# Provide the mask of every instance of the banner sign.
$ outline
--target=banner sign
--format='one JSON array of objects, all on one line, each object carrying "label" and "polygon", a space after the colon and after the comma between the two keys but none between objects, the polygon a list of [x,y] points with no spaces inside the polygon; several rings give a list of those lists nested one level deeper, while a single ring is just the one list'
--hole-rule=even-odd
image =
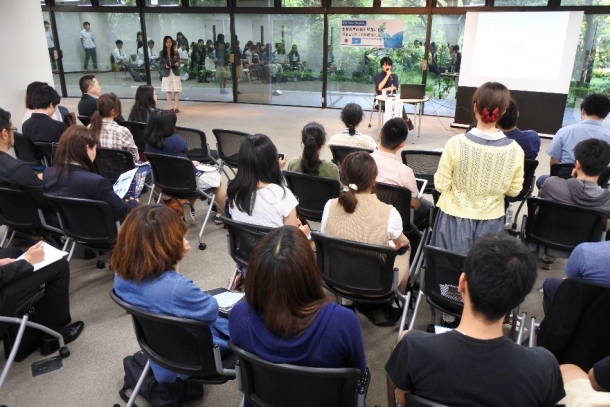
[{"label": "banner sign", "polygon": [[383,126],[389,120],[397,117],[402,118],[403,102],[399,99],[395,97],[385,99],[385,111],[383,115]]},{"label": "banner sign", "polygon": [[398,20],[366,19],[368,20],[342,20],[341,43],[342,46],[361,47],[389,48],[402,48],[403,42],[404,21]]}]

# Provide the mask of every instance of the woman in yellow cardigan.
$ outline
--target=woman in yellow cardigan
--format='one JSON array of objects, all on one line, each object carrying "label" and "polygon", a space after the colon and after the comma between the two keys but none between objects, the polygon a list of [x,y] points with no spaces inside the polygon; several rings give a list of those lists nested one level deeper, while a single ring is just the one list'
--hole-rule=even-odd
[{"label": "woman in yellow cardigan", "polygon": [[524,166],[524,152],[516,142],[508,138],[496,127],[496,123],[506,110],[510,99],[510,91],[503,85],[496,82],[488,82],[478,87],[473,96],[473,111],[478,125],[469,132],[452,137],[446,144],[434,179],[435,187],[442,194],[437,205],[440,209],[430,245],[465,254],[476,240],[487,234],[498,233],[503,230],[505,212],[504,201],[505,195],[513,197],[518,195],[523,186]]}]

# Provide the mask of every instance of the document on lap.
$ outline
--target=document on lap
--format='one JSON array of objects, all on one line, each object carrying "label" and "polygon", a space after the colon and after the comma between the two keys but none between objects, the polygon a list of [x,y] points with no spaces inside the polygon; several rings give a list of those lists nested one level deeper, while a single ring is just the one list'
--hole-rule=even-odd
[{"label": "document on lap", "polygon": [[[68,255],[68,252],[63,251],[58,249],[47,243],[43,243],[41,246],[44,252],[44,259],[40,262],[33,265],[34,269],[34,272],[55,262]],[[17,260],[25,259],[25,253],[20,256]]]}]

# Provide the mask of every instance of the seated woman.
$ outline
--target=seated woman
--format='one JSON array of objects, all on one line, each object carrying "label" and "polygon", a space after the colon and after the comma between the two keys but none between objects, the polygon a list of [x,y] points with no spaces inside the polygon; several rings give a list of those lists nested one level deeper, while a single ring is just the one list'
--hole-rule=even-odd
[{"label": "seated woman", "polygon": [[328,178],[332,178],[340,181],[339,169],[334,163],[320,159],[320,155],[326,143],[326,133],[324,128],[321,124],[314,122],[309,122],[302,130],[302,137],[303,151],[302,156],[289,161],[287,171],[299,172]]},{"label": "seated woman", "polygon": [[97,101],[97,109],[92,116],[90,125],[88,126],[93,137],[97,140],[100,147],[107,148],[128,150],[136,163],[139,159],[138,149],[128,128],[118,125],[114,120],[122,114],[121,109],[121,102],[117,95],[113,93],[108,93],[100,96]]},{"label": "seated woman", "polygon": [[107,202],[111,206],[115,219],[122,221],[132,209],[138,205],[138,201],[132,199],[124,201],[114,192],[112,184],[105,178],[97,174],[93,164],[96,154],[96,140],[89,130],[83,126],[75,125],[67,129],[60,138],[54,159],[54,166],[45,169],[43,176],[43,188],[47,194],[64,197],[89,199]]},{"label": "seated woman", "polygon": [[[172,210],[162,205],[149,205],[139,207],[127,217],[119,232],[115,248],[110,259],[110,267],[116,273],[114,279],[114,291],[122,299],[132,305],[146,311],[171,316],[195,320],[205,323],[210,327],[214,342],[218,344],[224,354],[228,353],[228,320],[219,317],[217,301],[211,296],[203,292],[191,280],[178,272],[179,264],[190,249],[189,241],[184,238],[187,227]],[[178,378],[185,379],[189,377],[177,374],[151,362],[151,367],[157,381],[162,382],[173,382]]]},{"label": "seated woman", "polygon": [[404,293],[408,282],[409,260],[410,253],[409,240],[403,233],[401,216],[394,207],[381,202],[373,192],[377,176],[377,167],[373,158],[367,152],[360,151],[349,154],[343,161],[341,167],[341,182],[349,187],[348,191],[338,198],[328,201],[324,209],[321,225],[321,232],[330,236],[353,241],[383,246],[390,246],[389,241],[393,241],[393,246],[396,250],[408,248],[403,254],[397,254],[394,265],[399,271],[399,291]]},{"label": "seated woman", "polygon": [[[287,363],[300,366],[333,368],[358,367],[364,376],[367,368],[362,333],[359,321],[353,312],[329,300],[323,291],[321,274],[317,266],[314,254],[304,235],[296,227],[286,226],[272,231],[262,238],[250,255],[245,290],[246,301],[236,304],[232,309],[229,324],[230,339],[235,345],[272,363]],[[284,293],[284,295],[269,295],[272,293]],[[251,405],[246,401],[245,406]]]},{"label": "seated woman", "polygon": [[329,145],[333,145],[354,147],[371,150],[375,150],[377,147],[375,140],[370,136],[360,134],[356,129],[362,121],[364,117],[363,109],[357,104],[353,103],[349,103],[341,110],[341,119],[347,127],[344,131],[331,137],[328,143]]},{"label": "seated woman", "polygon": [[[188,150],[187,142],[176,133],[176,126],[177,118],[176,113],[171,110],[156,110],[152,115],[145,130],[145,137],[147,141],[145,153],[155,153],[188,158],[186,154]],[[225,208],[227,187],[223,178],[218,171],[206,171],[197,177],[197,186],[202,191],[213,189],[215,194],[215,202],[221,208]],[[192,199],[183,205],[185,221],[191,224],[195,224],[195,211],[194,206],[197,199]],[[193,161],[194,166],[199,165],[199,161]],[[194,172],[198,172],[194,167]]]},{"label": "seated woman", "polygon": [[157,98],[157,94],[152,85],[142,85],[136,90],[135,101],[128,118],[129,121],[147,123],[152,113],[156,108]]}]

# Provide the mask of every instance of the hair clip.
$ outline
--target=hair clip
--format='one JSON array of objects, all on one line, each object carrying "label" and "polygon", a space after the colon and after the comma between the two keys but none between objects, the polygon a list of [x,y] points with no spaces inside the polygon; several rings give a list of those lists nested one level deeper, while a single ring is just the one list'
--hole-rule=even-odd
[{"label": "hair clip", "polygon": [[356,191],[358,191],[358,186],[355,184],[349,184],[348,187],[353,190]]}]

